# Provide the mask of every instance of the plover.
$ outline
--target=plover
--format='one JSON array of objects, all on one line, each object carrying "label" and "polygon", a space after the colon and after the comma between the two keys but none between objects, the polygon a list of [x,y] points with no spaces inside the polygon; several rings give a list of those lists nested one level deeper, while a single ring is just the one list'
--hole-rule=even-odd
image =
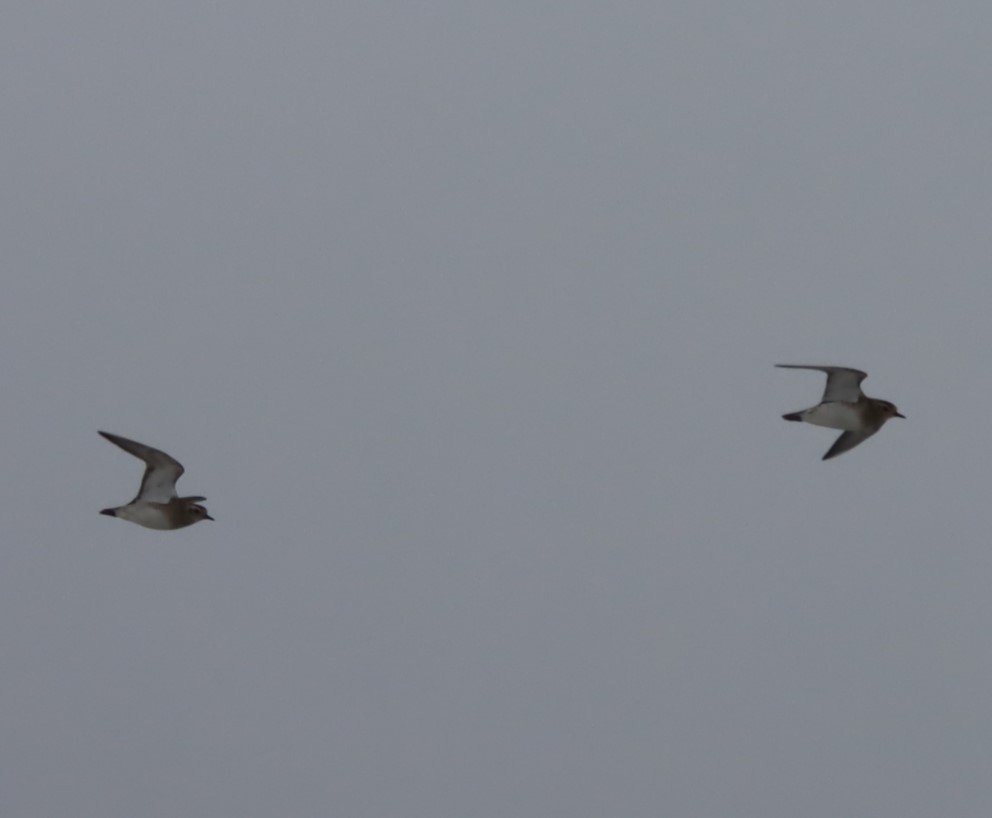
[{"label": "plover", "polygon": [[118,517],[152,529],[169,530],[188,526],[202,520],[213,520],[204,506],[197,504],[207,498],[200,496],[177,497],[175,484],[185,470],[180,463],[160,450],[114,434],[100,431],[100,435],[121,448],[142,460],[147,464],[137,496],[127,505],[101,510],[101,514]]},{"label": "plover", "polygon": [[892,403],[884,400],[867,397],[860,388],[860,384],[867,376],[865,372],[851,368],[826,366],[779,364],[778,367],[821,371],[827,374],[826,387],[820,403],[808,409],[783,415],[784,420],[801,421],[821,426],[845,430],[821,459],[826,460],[850,450],[877,432],[888,419],[895,417],[905,418]]}]

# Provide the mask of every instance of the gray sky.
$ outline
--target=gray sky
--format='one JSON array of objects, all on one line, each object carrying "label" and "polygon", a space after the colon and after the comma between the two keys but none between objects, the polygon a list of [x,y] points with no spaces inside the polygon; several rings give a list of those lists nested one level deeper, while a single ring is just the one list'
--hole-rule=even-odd
[{"label": "gray sky", "polygon": [[[0,811],[6,818],[419,817],[822,818],[988,816],[992,790],[992,562],[986,417],[989,403],[992,8],[980,4],[598,3],[163,2],[14,3],[0,26],[3,445],[4,548],[0,549]],[[836,433],[779,419],[819,398],[822,375],[773,369],[774,362],[834,363],[867,369],[866,392],[895,402],[907,416],[840,460],[820,462]],[[142,465],[95,434],[103,428],[165,449],[187,465],[180,491],[206,495],[216,522],[165,534],[97,515],[134,495]]]}]

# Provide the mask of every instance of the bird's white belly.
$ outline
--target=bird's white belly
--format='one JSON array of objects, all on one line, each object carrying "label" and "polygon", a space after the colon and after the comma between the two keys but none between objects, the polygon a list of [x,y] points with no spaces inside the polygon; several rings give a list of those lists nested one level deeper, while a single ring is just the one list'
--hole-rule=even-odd
[{"label": "bird's white belly", "polygon": [[805,422],[826,427],[850,431],[859,431],[863,429],[864,423],[862,415],[857,411],[856,404],[838,401],[824,403],[805,411],[802,416]]},{"label": "bird's white belly", "polygon": [[117,509],[117,516],[148,528],[160,530],[167,530],[174,527],[166,510],[161,505],[138,501]]}]

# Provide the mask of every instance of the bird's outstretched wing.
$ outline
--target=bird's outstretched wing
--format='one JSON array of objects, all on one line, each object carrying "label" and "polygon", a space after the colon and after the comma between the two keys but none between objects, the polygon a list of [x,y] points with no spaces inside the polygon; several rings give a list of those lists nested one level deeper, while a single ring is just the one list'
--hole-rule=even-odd
[{"label": "bird's outstretched wing", "polygon": [[821,402],[839,401],[856,402],[865,396],[859,385],[868,376],[865,372],[852,368],[828,366],[779,364],[775,365],[782,368],[805,369],[824,372],[827,376],[827,380],[824,393]]},{"label": "bird's outstretched wing", "polygon": [[823,457],[822,460],[827,460],[837,456],[855,447],[873,435],[877,430],[871,431],[846,431],[841,434]]},{"label": "bird's outstretched wing", "polygon": [[157,449],[123,437],[102,431],[99,434],[122,449],[144,461],[147,465],[138,494],[134,499],[151,502],[165,503],[177,496],[175,484],[184,471],[183,466],[169,455]]}]

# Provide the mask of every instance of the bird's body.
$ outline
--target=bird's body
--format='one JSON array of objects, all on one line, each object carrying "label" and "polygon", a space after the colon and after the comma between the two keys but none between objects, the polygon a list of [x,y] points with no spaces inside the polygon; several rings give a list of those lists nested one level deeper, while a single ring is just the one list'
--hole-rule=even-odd
[{"label": "bird's body", "polygon": [[824,460],[835,457],[853,448],[877,432],[886,421],[893,417],[905,418],[893,404],[887,401],[868,397],[861,391],[860,384],[867,376],[863,371],[842,367],[778,364],[781,368],[808,369],[824,372],[827,376],[827,382],[821,403],[807,409],[783,415],[785,420],[806,422],[815,425],[844,430],[824,456]]},{"label": "bird's body", "polygon": [[177,498],[167,503],[159,503],[136,500],[124,506],[102,510],[101,514],[112,516],[136,523],[144,527],[159,530],[170,530],[188,526],[202,519],[213,519],[204,513],[191,512],[191,501],[199,498]]},{"label": "bird's body", "polygon": [[857,404],[837,401],[816,405],[799,413],[802,422],[825,427],[850,431],[858,431],[863,425],[862,414],[859,410]]},{"label": "bird's body", "polygon": [[160,530],[169,530],[185,527],[202,520],[214,520],[199,503],[207,498],[200,496],[177,497],[175,484],[185,470],[180,463],[165,453],[144,444],[100,430],[99,434],[111,442],[145,462],[146,468],[138,494],[130,503],[120,507],[104,509],[99,513],[133,522],[148,528]]}]

